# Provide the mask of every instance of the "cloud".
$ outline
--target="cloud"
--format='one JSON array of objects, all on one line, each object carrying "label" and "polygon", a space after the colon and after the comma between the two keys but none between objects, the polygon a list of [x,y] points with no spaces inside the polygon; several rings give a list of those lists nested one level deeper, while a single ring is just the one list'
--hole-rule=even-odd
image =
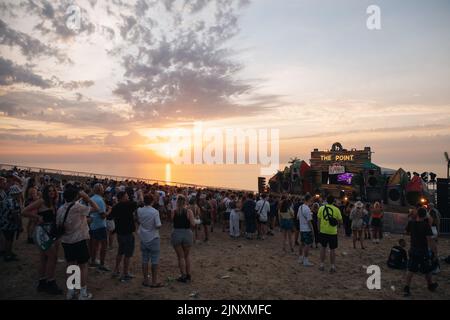
[{"label": "cloud", "polygon": [[20,119],[33,120],[62,123],[72,126],[83,127],[94,126],[98,128],[107,128],[111,129],[128,122],[132,116],[127,111],[122,108],[118,108],[114,105],[91,100],[83,101],[72,100],[38,92],[22,91],[14,91],[0,96],[0,112],[7,116]]},{"label": "cloud", "polygon": [[57,49],[45,44],[39,40],[30,36],[25,33],[15,30],[9,27],[4,21],[0,19],[0,44],[5,45],[12,47],[16,46],[20,48],[21,52],[26,58],[30,60],[39,57],[45,56],[55,58],[62,63],[66,62],[70,63],[71,61],[66,54]]},{"label": "cloud", "polygon": [[[242,112],[254,113],[263,111],[261,106],[243,106],[233,102],[233,98],[249,93],[252,89],[252,85],[245,81],[237,79],[237,74],[243,66],[231,58],[235,52],[226,48],[226,43],[239,32],[238,23],[239,10],[247,1],[185,1],[167,0],[158,6],[154,3],[137,1],[135,12],[121,15],[122,21],[120,33],[124,39],[123,46],[115,49],[114,54],[122,55],[122,65],[125,71],[123,80],[117,86],[114,93],[134,106],[136,113],[145,118],[167,118],[201,119],[237,115]],[[159,12],[160,19],[154,21],[150,15],[154,11]],[[150,13],[143,15],[143,7]],[[208,9],[208,19],[204,14]]]},{"label": "cloud", "polygon": [[7,60],[1,57],[0,58],[0,86],[8,86],[17,83],[21,83],[39,87],[43,89],[49,88],[51,85],[50,81],[44,79],[40,76],[32,72],[29,67],[24,67],[14,64],[11,60]]}]

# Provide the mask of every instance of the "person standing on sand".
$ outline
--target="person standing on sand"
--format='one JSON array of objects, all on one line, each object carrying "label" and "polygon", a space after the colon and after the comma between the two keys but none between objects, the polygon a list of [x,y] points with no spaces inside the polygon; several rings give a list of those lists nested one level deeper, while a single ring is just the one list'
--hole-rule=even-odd
[{"label": "person standing on sand", "polygon": [[319,240],[318,221],[318,211],[320,207],[319,203],[318,202],[314,202],[311,208],[312,214],[312,218],[313,218],[312,222],[314,233],[314,242],[316,250],[318,248]]},{"label": "person standing on sand", "polygon": [[[138,233],[141,241],[142,263],[143,281],[142,285],[146,287],[159,288],[164,286],[158,282],[158,273],[160,254],[160,238],[159,231],[162,225],[158,210],[152,207],[154,200],[151,195],[145,195],[143,199],[145,207],[137,209],[137,218],[139,225]],[[149,281],[149,262],[151,262],[151,268],[152,280],[150,285]]]},{"label": "person standing on sand", "polygon": [[327,198],[327,203],[319,209],[318,215],[319,227],[319,238],[322,246],[320,254],[320,261],[321,261],[319,269],[320,271],[324,271],[324,265],[326,252],[326,248],[329,247],[330,251],[330,262],[331,264],[330,273],[336,273],[335,259],[336,261],[336,255],[335,251],[338,247],[338,228],[339,224],[342,224],[342,216],[340,211],[334,204],[334,197],[330,195]]},{"label": "person standing on sand", "polygon": [[[107,236],[106,213],[106,204],[102,197],[104,192],[102,184],[98,183],[94,185],[94,195],[90,198],[97,203],[97,207],[101,210],[95,212],[91,212],[90,217],[90,230],[91,242],[90,240],[91,260],[90,267],[96,268],[101,271],[109,272],[110,271],[105,265],[105,260],[107,248]],[[96,259],[98,250],[100,250],[100,262],[99,266],[96,262]]]},{"label": "person standing on sand", "polygon": [[371,211],[371,220],[372,218],[371,224],[373,232],[373,242],[378,244],[379,243],[382,236],[381,232],[383,214],[383,210],[381,205],[379,202],[375,202],[373,207]]},{"label": "person standing on sand", "polygon": [[124,261],[122,274],[120,278],[121,282],[127,282],[133,278],[129,271],[130,261],[134,254],[135,246],[135,242],[134,233],[136,229],[135,224],[135,213],[138,206],[135,201],[130,201],[128,193],[122,191],[118,193],[118,204],[112,208],[111,215],[115,222],[115,229],[117,234],[118,248],[113,276],[114,277],[120,276],[120,267],[122,260]]},{"label": "person standing on sand", "polygon": [[310,194],[306,194],[304,199],[304,203],[299,209],[297,214],[299,222],[300,238],[300,242],[301,244],[299,250],[300,255],[299,259],[299,263],[301,263],[306,267],[314,266],[308,259],[309,250],[314,241],[314,231],[312,223],[312,213],[310,209],[310,205],[312,204],[312,198]]},{"label": "person standing on sand", "polygon": [[207,194],[202,194],[199,201],[200,215],[200,217],[202,224],[204,236],[204,242],[205,242],[209,241],[208,228],[211,226],[212,222],[212,208],[210,204],[211,197],[209,193]]},{"label": "person standing on sand", "polygon": [[[51,236],[56,238],[56,216],[57,210],[56,205],[58,196],[55,187],[51,185],[46,185],[43,190],[42,197],[31,203],[22,211],[22,215],[34,220],[36,225],[40,225],[47,230],[48,230]],[[55,274],[59,241],[54,241],[54,243],[45,251],[39,248],[40,255],[39,278],[39,283],[37,288],[38,292],[44,292],[56,295],[62,294],[63,292],[57,285],[55,279]]]},{"label": "person standing on sand", "polygon": [[280,226],[283,233],[283,251],[286,252],[286,242],[289,242],[290,252],[294,254],[294,248],[293,244],[292,233],[294,221],[294,212],[292,208],[290,200],[289,201],[284,195],[281,200],[279,212],[279,216]]},{"label": "person standing on sand", "polygon": [[213,233],[214,227],[217,223],[217,215],[218,205],[217,200],[213,197],[211,193],[208,194],[209,200],[209,204],[211,208],[211,227],[210,232]]},{"label": "person standing on sand", "polygon": [[178,195],[176,208],[172,213],[173,229],[171,237],[171,243],[177,255],[179,269],[181,274],[177,281],[184,283],[191,281],[191,274],[190,251],[193,241],[192,227],[195,227],[195,219],[192,210],[186,208],[186,199],[183,195]]},{"label": "person standing on sand", "polygon": [[437,256],[436,247],[435,243],[432,238],[433,233],[429,224],[426,220],[427,212],[425,208],[420,208],[417,212],[417,219],[409,221],[406,230],[406,234],[410,235],[411,239],[410,244],[411,245],[409,254],[408,267],[408,272],[406,278],[406,284],[404,288],[404,296],[407,297],[411,296],[410,287],[412,281],[413,275],[419,272],[424,275],[428,285],[428,289],[433,292],[437,289],[438,284],[432,282],[432,263],[431,259],[432,255]]},{"label": "person standing on sand", "polygon": [[[81,287],[78,300],[88,300],[92,299],[92,294],[87,291],[87,283],[88,271],[87,264],[89,261],[89,251],[88,246],[89,234],[89,230],[87,222],[87,218],[90,212],[99,210],[98,204],[91,199],[87,194],[71,184],[67,184],[65,188],[63,195],[65,202],[63,206],[58,209],[56,221],[57,225],[64,230],[61,240],[67,265],[77,265],[80,269],[80,275]],[[71,300],[76,297],[75,289],[68,289],[66,299]],[[77,201],[80,198],[89,205],[84,205]]]},{"label": "person standing on sand", "polygon": [[362,232],[363,232],[364,224],[363,218],[364,216],[364,205],[362,202],[358,201],[354,206],[350,214],[351,223],[351,227],[353,232],[353,248],[356,249],[356,242],[360,240],[361,248],[361,249],[365,249],[363,241]]},{"label": "person standing on sand", "polygon": [[256,231],[256,215],[255,206],[256,206],[253,193],[249,193],[247,199],[244,203],[242,209],[244,213],[245,221],[245,229],[246,239],[251,240]]},{"label": "person standing on sand", "polygon": [[266,198],[267,198],[267,194],[262,194],[261,198],[256,204],[255,208],[257,216],[258,228],[258,238],[262,240],[264,240],[267,232],[268,216],[270,211],[270,205]]},{"label": "person standing on sand", "polygon": [[239,224],[240,224],[239,218],[240,218],[237,208],[237,203],[235,198],[235,194],[231,195],[231,201],[229,205],[231,209],[230,218],[230,236],[233,238],[239,238],[240,234]]}]

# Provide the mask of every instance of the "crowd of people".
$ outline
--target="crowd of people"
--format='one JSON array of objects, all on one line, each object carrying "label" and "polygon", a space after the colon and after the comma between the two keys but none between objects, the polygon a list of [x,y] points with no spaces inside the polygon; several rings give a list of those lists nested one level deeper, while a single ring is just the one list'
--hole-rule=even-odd
[{"label": "crowd of people", "polygon": [[[92,299],[92,294],[87,290],[89,268],[94,268],[124,282],[130,281],[135,277],[130,271],[130,262],[135,253],[136,244],[135,233],[140,243],[143,286],[157,288],[163,287],[158,277],[160,254],[160,229],[163,223],[172,224],[171,244],[176,254],[180,273],[177,282],[188,283],[192,280],[190,254],[192,246],[202,241],[208,242],[213,232],[219,230],[228,233],[231,239],[266,240],[274,235],[277,231],[282,233],[281,247],[284,252],[298,256],[298,262],[306,268],[314,265],[309,259],[310,249],[320,247],[320,261],[319,270],[325,271],[325,262],[328,248],[330,260],[329,273],[336,273],[336,251],[341,226],[344,236],[352,238],[354,250],[365,250],[368,240],[378,245],[383,237],[383,202],[368,203],[347,201],[328,196],[261,194],[147,184],[143,182],[80,178],[72,181],[47,175],[18,170],[0,172],[0,251],[5,262],[17,261],[18,257],[12,250],[22,231],[26,231],[27,243],[36,244],[39,258],[37,291],[60,296],[64,292],[55,281],[55,271],[61,245],[67,265],[78,265],[81,273],[81,288],[79,293],[70,288],[66,293],[67,299]],[[438,285],[432,282],[432,271],[437,272],[437,241],[439,226],[439,213],[433,206],[425,207],[419,205],[410,211],[409,222],[405,232],[411,236],[411,247],[408,256],[391,254],[392,265],[396,267],[396,258],[400,259],[399,265],[408,269],[404,293],[409,296],[412,274],[419,272],[425,274],[429,290],[435,291]],[[118,247],[114,266],[111,270],[106,263],[106,255],[116,242]],[[22,217],[29,218],[24,229]],[[404,240],[396,250],[404,248]]]}]

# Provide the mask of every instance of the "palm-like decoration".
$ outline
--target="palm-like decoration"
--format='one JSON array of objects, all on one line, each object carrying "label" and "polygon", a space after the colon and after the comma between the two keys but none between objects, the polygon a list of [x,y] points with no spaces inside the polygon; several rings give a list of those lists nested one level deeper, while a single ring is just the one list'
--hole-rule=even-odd
[{"label": "palm-like decoration", "polygon": [[293,165],[294,164],[301,161],[298,157],[293,157],[295,158],[290,158],[290,161],[288,163]]}]

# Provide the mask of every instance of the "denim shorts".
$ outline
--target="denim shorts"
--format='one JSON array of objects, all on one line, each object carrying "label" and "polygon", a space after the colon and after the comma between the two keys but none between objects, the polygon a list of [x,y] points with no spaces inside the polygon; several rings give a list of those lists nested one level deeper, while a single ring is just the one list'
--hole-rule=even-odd
[{"label": "denim shorts", "polygon": [[160,254],[160,238],[156,238],[151,241],[146,243],[142,242],[141,243],[142,263],[144,264],[148,264],[150,260],[152,265],[157,265],[159,264]]},{"label": "denim shorts", "polygon": [[89,232],[92,240],[93,239],[98,241],[102,241],[107,240],[107,229],[105,228],[99,228],[101,229],[91,230]]},{"label": "denim shorts", "polygon": [[193,242],[193,234],[191,229],[174,229],[171,236],[171,245],[175,247],[180,245],[187,246],[192,246]]}]

